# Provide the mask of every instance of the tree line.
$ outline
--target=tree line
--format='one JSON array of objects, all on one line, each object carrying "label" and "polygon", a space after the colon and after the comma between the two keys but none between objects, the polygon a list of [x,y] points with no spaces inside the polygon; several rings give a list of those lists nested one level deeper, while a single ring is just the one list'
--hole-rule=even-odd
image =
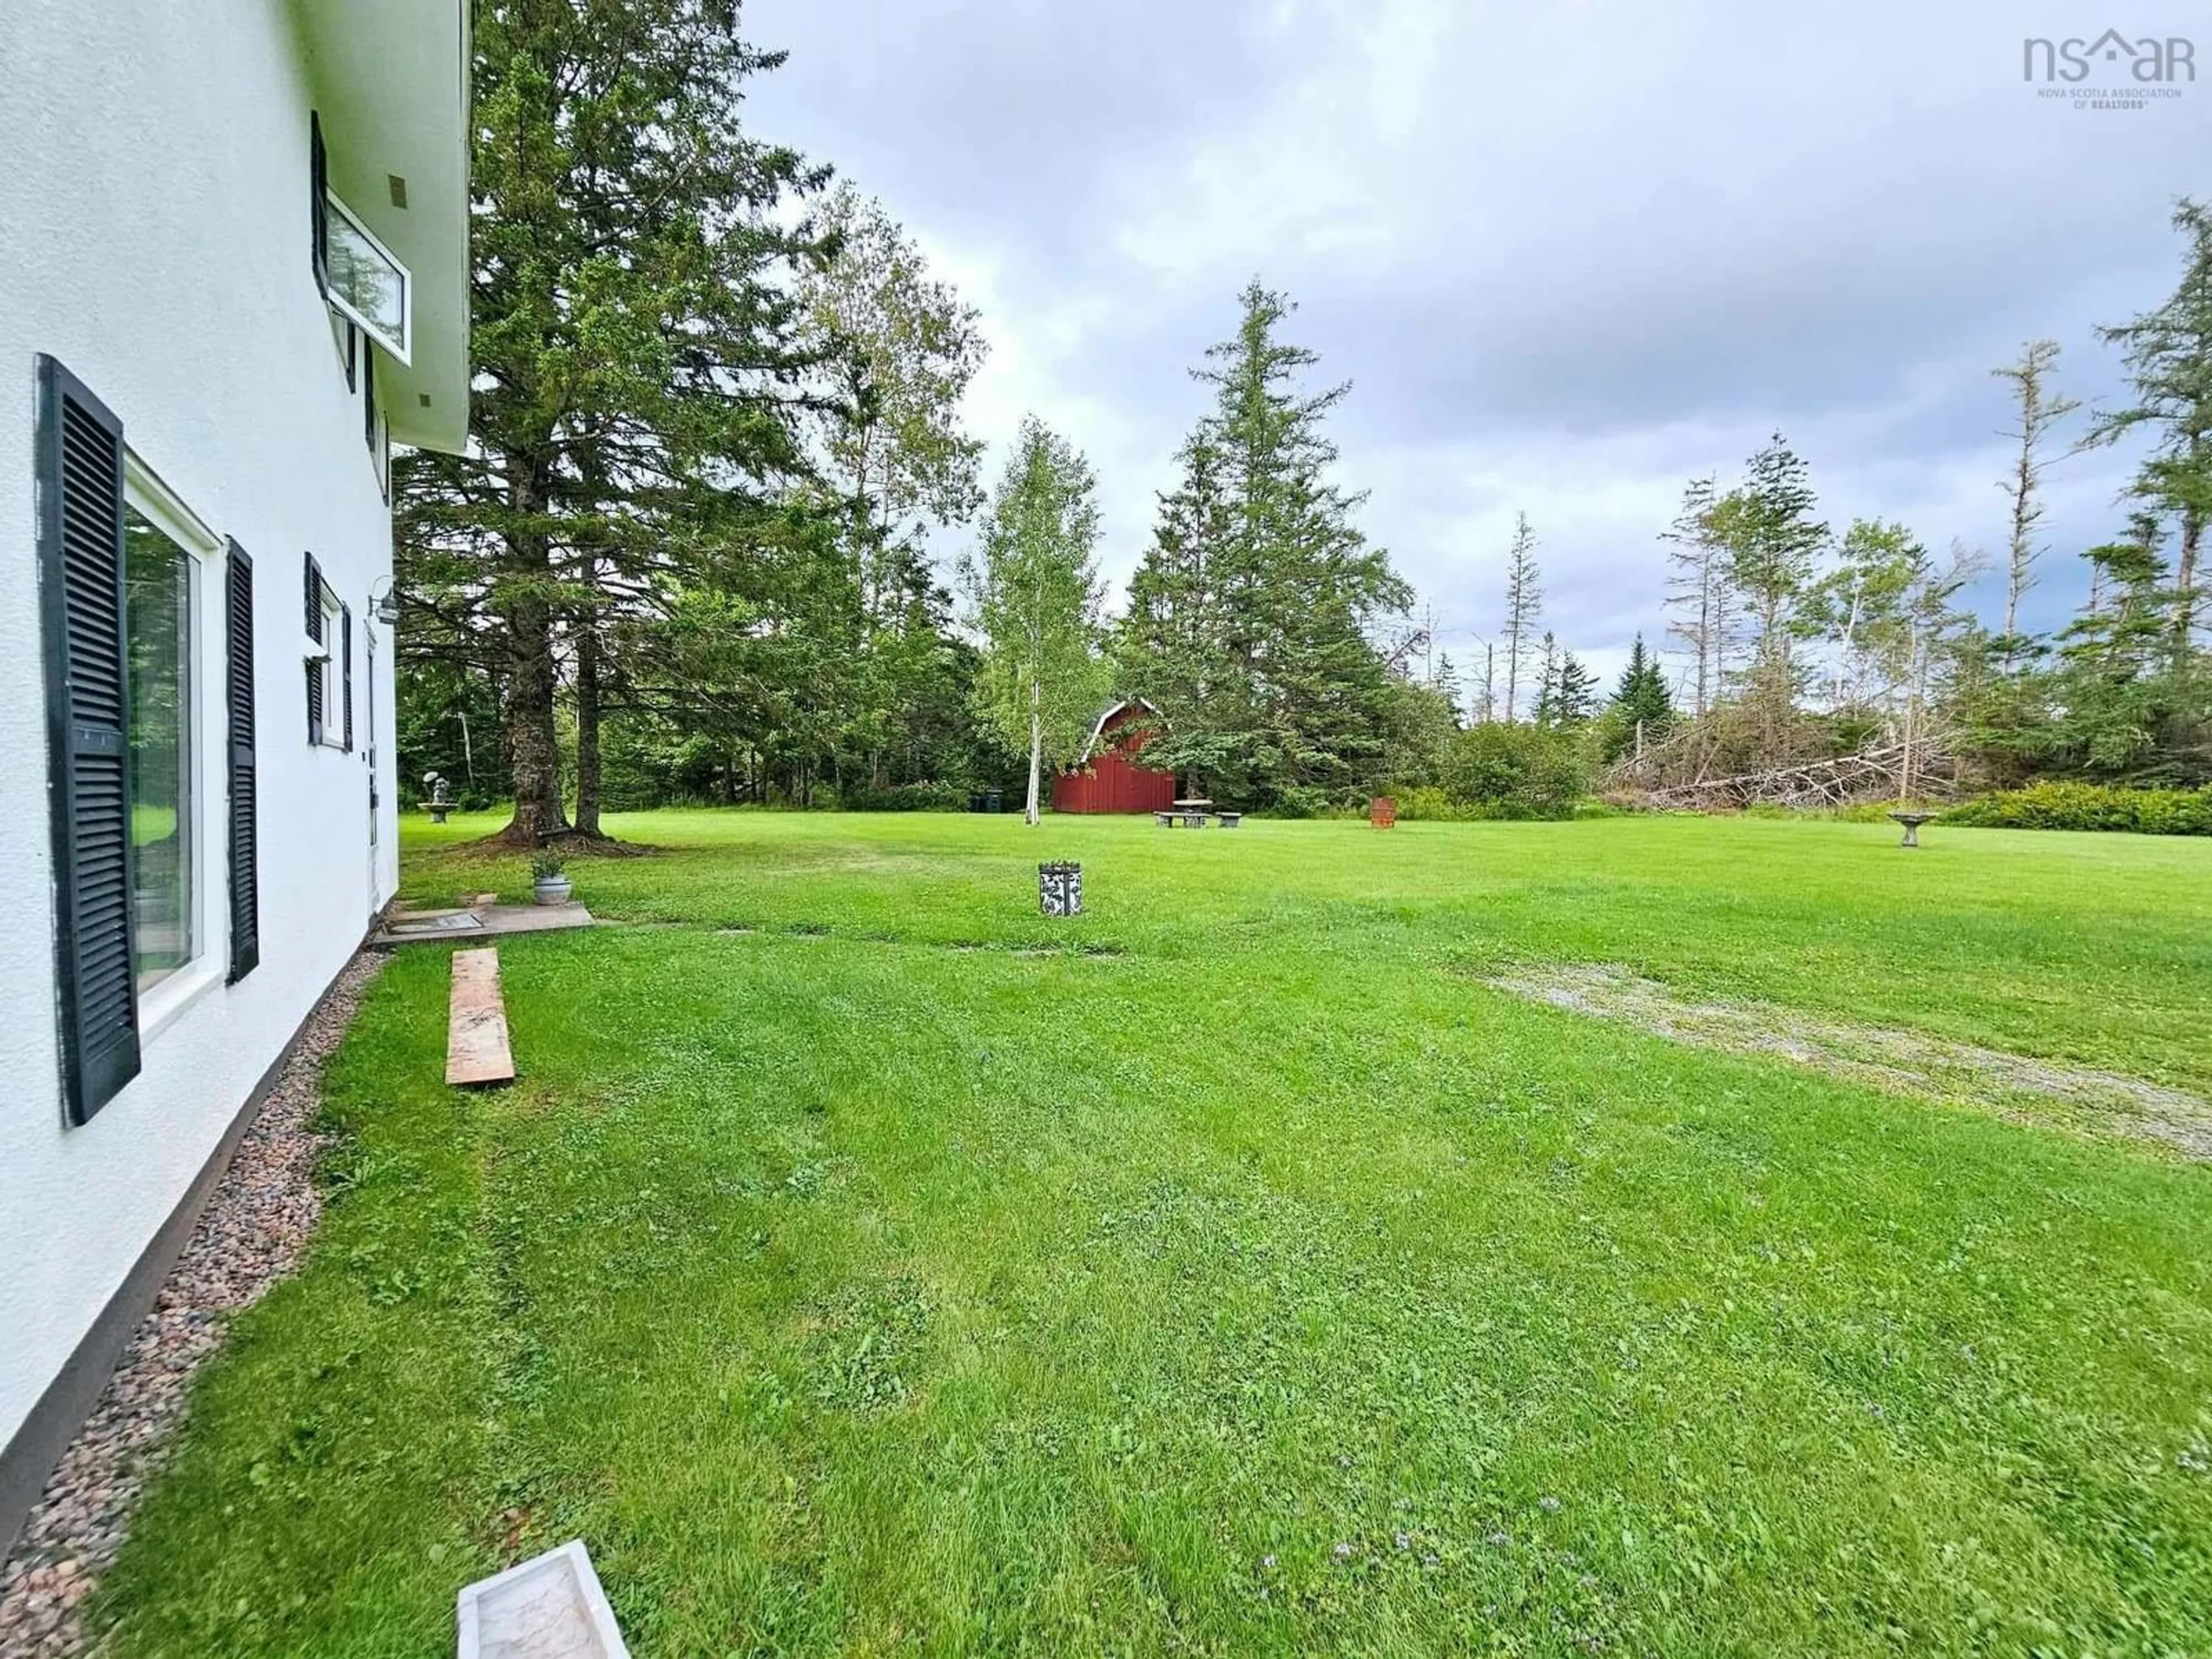
[{"label": "tree line", "polygon": [[[1640,638],[1608,703],[1593,708],[1585,672],[1542,628],[1536,533],[1522,514],[1507,546],[1501,618],[1471,706],[1474,722],[1587,726],[1581,757],[1588,774],[1623,788],[1717,804],[1805,798],[1815,778],[1834,798],[2021,786],[2045,779],[2183,788],[2212,781],[2212,657],[2206,649],[2202,570],[2204,525],[2212,509],[2212,210],[2184,199],[2172,218],[2183,245],[2182,279],[2160,306],[2098,334],[2122,356],[2129,391],[2115,406],[2090,410],[2060,391],[2058,343],[2038,339],[1992,373],[2006,389],[2005,543],[1994,556],[1956,539],[1940,555],[1902,522],[1858,518],[1838,532],[1820,517],[1808,465],[1778,433],[1747,459],[1737,478],[1692,477],[1661,540],[1668,568],[1663,634],[1673,672],[1661,670]],[[2132,439],[2142,457],[2118,501],[2112,538],[2076,550],[2087,567],[2084,597],[2069,617],[2041,630],[2027,626],[2025,601],[2047,574],[2045,473],[2053,464]],[[1996,615],[1977,616],[1968,590],[1987,575],[2002,595]]]},{"label": "tree line", "polygon": [[881,792],[922,779],[1003,774],[1007,759],[984,732],[972,695],[979,664],[925,550],[929,528],[966,520],[977,504],[979,444],[959,426],[958,403],[984,357],[978,320],[879,204],[787,147],[754,137],[743,120],[748,86],[782,61],[740,39],[735,0],[643,0],[617,7],[520,0],[479,6],[474,37],[476,112],[471,256],[473,438],[466,455],[406,454],[394,466],[396,556],[402,604],[399,745],[408,783],[437,771],[473,799],[514,801],[510,840],[599,834],[604,806]]},{"label": "tree line", "polygon": [[[1031,416],[988,494],[960,404],[985,356],[979,319],[877,200],[745,125],[745,90],[781,60],[740,39],[735,0],[641,0],[620,8],[521,0],[478,9],[471,285],[476,392],[469,453],[403,455],[393,470],[401,599],[399,750],[408,781],[434,769],[482,801],[514,800],[510,840],[599,835],[602,810],[681,801],[943,805],[982,787],[1021,793],[1035,815],[1052,770],[1075,759],[1109,697],[1141,698],[1155,733],[1146,757],[1222,800],[1287,812],[1323,810],[1383,788],[1501,810],[1560,810],[1609,766],[1646,783],[1755,772],[1856,750],[1902,750],[1906,792],[1915,763],[2003,782],[2048,775],[2185,783],[2207,775],[2206,665],[2197,600],[2212,404],[2212,241],[2204,210],[2182,204],[2185,278],[2164,306],[2104,333],[2128,363],[2135,395],[2074,428],[2048,341],[2002,369],[2014,410],[2003,622],[1983,624],[1960,600],[1983,562],[1959,547],[1938,558],[1902,524],[1822,522],[1807,465],[1778,434],[1732,480],[1692,479],[1666,538],[1668,667],[1641,638],[1609,693],[1544,625],[1539,534],[1522,514],[1506,548],[1503,617],[1466,684],[1385,550],[1367,541],[1327,427],[1349,386],[1313,384],[1316,356],[1288,337],[1292,303],[1255,278],[1241,295],[1237,327],[1191,371],[1209,390],[1118,613],[1099,574],[1096,476],[1073,444]],[[2043,576],[2043,471],[2071,449],[2143,436],[2148,452],[2113,540],[2089,550],[2090,599],[2063,628],[2024,631],[2020,602]],[[946,583],[930,546],[950,534],[970,546]]]}]

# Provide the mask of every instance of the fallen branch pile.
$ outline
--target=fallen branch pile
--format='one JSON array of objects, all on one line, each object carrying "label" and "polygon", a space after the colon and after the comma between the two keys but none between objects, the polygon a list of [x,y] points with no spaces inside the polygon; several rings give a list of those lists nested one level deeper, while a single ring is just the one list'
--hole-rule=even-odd
[{"label": "fallen branch pile", "polygon": [[1606,793],[1633,793],[1650,807],[1711,811],[1768,804],[1795,809],[1829,808],[1947,793],[1955,773],[1947,743],[1923,736],[1911,743],[1889,741],[1854,754],[1770,766],[1713,777],[1701,767],[1685,778],[1684,754],[1670,754],[1668,744],[1616,765],[1603,781]]}]

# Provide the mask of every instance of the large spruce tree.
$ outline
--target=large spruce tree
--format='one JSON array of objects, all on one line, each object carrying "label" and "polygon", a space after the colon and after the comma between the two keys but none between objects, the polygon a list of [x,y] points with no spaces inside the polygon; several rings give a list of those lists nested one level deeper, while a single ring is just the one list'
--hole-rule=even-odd
[{"label": "large spruce tree", "polygon": [[1605,758],[1610,761],[1625,753],[1641,754],[1644,746],[1664,737],[1676,714],[1664,675],[1639,633],[1635,638],[1632,652],[1607,705],[1607,713],[1612,722],[1604,746]]},{"label": "large spruce tree", "polygon": [[2108,443],[2130,434],[2148,434],[2152,445],[2132,490],[2148,510],[2173,526],[2172,598],[2168,617],[2169,657],[2178,665],[2186,662],[2199,617],[2204,530],[2212,515],[2212,207],[2185,198],[2175,206],[2172,223],[2187,241],[2182,279],[2166,302],[2128,323],[2099,331],[2107,342],[2119,346],[2132,379],[2131,398],[2123,407],[2102,412],[2091,428],[2089,443]]},{"label": "large spruce tree", "polygon": [[[726,546],[789,509],[777,496],[807,471],[796,407],[805,364],[793,274],[817,251],[812,226],[790,205],[824,179],[792,151],[752,139],[739,122],[746,82],[781,60],[739,40],[736,0],[634,0],[619,7],[552,0],[489,0],[475,12],[471,275],[474,441],[467,455],[411,454],[394,469],[403,597],[434,623],[418,636],[444,649],[475,652],[498,686],[516,807],[506,836],[527,844],[568,830],[556,735],[556,664],[565,646],[580,677],[580,758],[593,769],[602,641],[612,617],[661,611],[685,558],[710,551],[702,525]],[[587,813],[597,781],[584,778]]]},{"label": "large spruce tree", "polygon": [[1243,315],[1235,337],[1211,348],[1194,376],[1214,389],[1214,406],[1184,447],[1182,483],[1162,499],[1158,530],[1131,586],[1131,607],[1118,642],[1126,690],[1152,701],[1163,720],[1147,762],[1189,775],[1194,787],[1249,805],[1282,799],[1294,791],[1340,795],[1375,780],[1384,765],[1392,714],[1384,665],[1369,635],[1378,618],[1406,610],[1412,596],[1380,549],[1370,547],[1352,520],[1363,496],[1345,491],[1331,477],[1338,453],[1324,431],[1325,417],[1350,390],[1346,384],[1309,393],[1300,386],[1316,354],[1279,337],[1291,303],[1255,279],[1242,294]]}]

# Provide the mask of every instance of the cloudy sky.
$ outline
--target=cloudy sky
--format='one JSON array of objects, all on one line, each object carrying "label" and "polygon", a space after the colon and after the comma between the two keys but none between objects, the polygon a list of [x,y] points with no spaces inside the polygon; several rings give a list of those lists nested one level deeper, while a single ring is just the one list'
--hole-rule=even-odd
[{"label": "cloudy sky", "polygon": [[[1661,532],[1689,475],[1731,470],[1778,428],[1810,463],[1826,518],[1902,518],[1931,545],[2002,546],[2003,387],[1988,371],[2040,335],[2062,343],[2063,390],[2094,400],[2120,388],[2094,328],[2156,304],[2173,286],[2179,247],[2166,222],[2174,196],[2212,194],[2212,12],[2164,1],[1828,6],[1583,0],[749,0],[747,34],[792,57],[754,91],[754,123],[877,193],[981,310],[992,353],[969,415],[997,457],[1024,410],[1072,435],[1100,471],[1108,574],[1124,579],[1141,552],[1178,443],[1206,403],[1187,369],[1234,325],[1236,291],[1255,273],[1299,303],[1293,337],[1322,353],[1322,380],[1354,382],[1336,423],[1345,483],[1372,492],[1361,521],[1439,614],[1443,641],[1464,665],[1497,622],[1503,551],[1516,508],[1538,529],[1550,627],[1604,672],[1663,626]],[[2022,80],[2024,37],[2095,39],[2107,29],[2197,40],[2204,78],[2141,109],[2080,108]],[[2039,621],[2063,613],[2081,591],[2078,549],[2110,535],[2128,458],[2094,453],[2055,466]],[[2126,82],[2127,63],[2095,61],[2084,88]]]}]

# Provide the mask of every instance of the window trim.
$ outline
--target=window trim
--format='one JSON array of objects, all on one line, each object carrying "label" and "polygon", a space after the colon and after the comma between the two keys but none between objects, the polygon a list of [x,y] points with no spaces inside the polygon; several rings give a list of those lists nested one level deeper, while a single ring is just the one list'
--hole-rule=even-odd
[{"label": "window trim", "polygon": [[383,328],[337,293],[325,262],[319,269],[325,300],[329,306],[356,324],[369,341],[381,345],[403,366],[411,365],[412,319],[415,282],[410,268],[396,256],[334,191],[325,185],[324,199],[327,210],[336,213],[401,276],[401,339],[394,340]]},{"label": "window trim", "polygon": [[351,319],[333,307],[326,307],[328,319],[331,326],[333,344],[342,368],[349,393],[352,393],[356,388],[360,330]]},{"label": "window trim", "polygon": [[[219,878],[209,849],[220,819],[214,808],[228,809],[227,777],[218,791],[209,761],[226,743],[222,722],[215,718],[222,699],[210,697],[210,671],[222,665],[220,643],[210,641],[207,594],[220,590],[227,544],[125,441],[124,501],[172,539],[190,560],[189,647],[185,669],[191,686],[191,742],[186,779],[192,816],[190,860],[191,957],[159,982],[137,993],[138,1033],[142,1051],[204,995],[220,986],[228,968],[228,937],[217,949],[211,927],[210,884]],[[227,864],[222,899],[228,912]]]},{"label": "window trim", "polygon": [[311,270],[319,291],[327,294],[329,284],[327,264],[328,238],[327,215],[327,148],[321,127],[319,111],[310,110]]},{"label": "window trim", "polygon": [[322,731],[311,747],[345,751],[343,701],[344,696],[340,655],[344,645],[341,635],[346,628],[346,608],[319,563],[317,572],[319,582],[318,601],[323,621],[323,639],[319,642],[309,637],[307,659],[316,665],[322,678]]}]

